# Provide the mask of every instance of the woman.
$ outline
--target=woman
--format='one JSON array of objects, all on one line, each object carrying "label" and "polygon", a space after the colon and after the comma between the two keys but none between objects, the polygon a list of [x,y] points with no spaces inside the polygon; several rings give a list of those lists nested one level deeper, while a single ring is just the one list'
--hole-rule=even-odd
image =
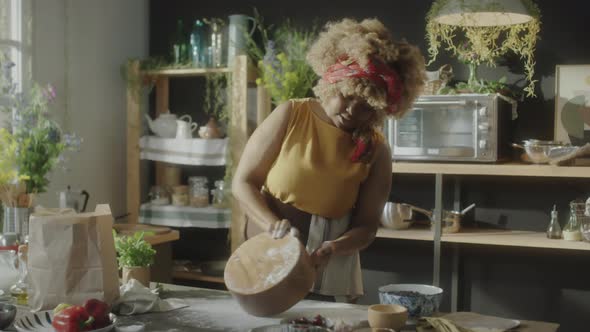
[{"label": "woman", "polygon": [[297,230],[319,272],[312,292],[351,300],[363,294],[360,265],[358,252],[371,244],[375,237],[383,207],[389,195],[391,182],[391,154],[379,129],[386,116],[401,117],[409,108],[424,83],[424,60],[417,48],[404,42],[394,42],[384,25],[376,19],[367,19],[360,22],[346,18],[340,22],[328,24],[308,53],[307,60],[320,78],[314,89],[317,99],[299,99],[280,104],[256,130],[248,141],[235,174],[232,188],[235,195],[247,212],[246,236],[250,237],[260,231],[270,231],[275,238],[282,238],[292,227]]}]

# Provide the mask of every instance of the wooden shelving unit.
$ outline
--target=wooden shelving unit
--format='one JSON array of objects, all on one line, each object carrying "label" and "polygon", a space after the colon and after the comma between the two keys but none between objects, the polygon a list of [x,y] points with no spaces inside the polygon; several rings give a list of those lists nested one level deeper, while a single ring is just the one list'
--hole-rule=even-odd
[{"label": "wooden shelving unit", "polygon": [[513,163],[499,164],[474,164],[454,163],[400,162],[392,162],[392,173],[420,174],[468,175],[497,176],[541,177],[558,177],[581,178],[590,178],[590,167],[575,167]]},{"label": "wooden shelving unit", "polygon": [[174,271],[172,274],[173,279],[186,280],[199,281],[215,283],[221,284],[225,284],[224,281],[223,277],[212,276],[206,275],[200,272],[190,272],[178,271]]},{"label": "wooden shelving unit", "polygon": [[[256,87],[255,100],[249,89],[255,86],[257,75],[256,67],[251,63],[245,55],[235,56],[234,63],[230,67],[222,68],[193,68],[150,70],[141,70],[139,61],[133,62],[128,68],[127,76],[142,80],[147,78],[155,82],[155,117],[167,111],[169,107],[169,96],[170,80],[175,78],[190,77],[203,77],[213,74],[231,74],[231,87],[228,93],[231,100],[231,105],[228,128],[229,143],[227,145],[232,166],[236,167],[249,137],[259,123],[264,120],[271,110],[270,97],[262,87]],[[164,163],[169,163],[187,165],[200,165],[219,166],[220,162],[207,160],[212,158],[209,154],[202,155],[200,161],[195,161],[196,157],[192,155],[187,156],[185,151],[176,146],[172,149],[159,149],[168,142],[164,139],[149,138],[148,147],[142,151],[140,147],[140,140],[143,135],[142,128],[143,116],[140,111],[141,99],[141,86],[130,84],[127,90],[127,208],[129,215],[128,219],[130,223],[138,223],[141,202],[141,187],[140,162],[141,158],[155,161],[156,186],[164,173]],[[232,225],[236,227],[231,227],[231,244],[233,250],[239,245],[242,237],[240,231],[243,218],[240,207],[237,203],[232,201],[231,206]]]},{"label": "wooden shelving unit", "polygon": [[180,77],[203,76],[212,74],[223,73],[231,73],[232,69],[225,67],[221,68],[196,68],[174,69],[156,70],[146,71],[142,71],[141,74],[149,76],[157,76]]},{"label": "wooden shelving unit", "polygon": [[[546,234],[541,232],[510,230],[478,229],[465,229],[458,233],[443,234],[441,238],[441,242],[446,243],[469,244],[518,247],[541,248],[590,251],[590,243],[586,242],[576,241],[554,240],[546,238]],[[377,234],[377,238],[385,238],[409,240],[432,241],[434,240],[433,232],[429,229],[419,229],[395,230],[380,228]]]}]

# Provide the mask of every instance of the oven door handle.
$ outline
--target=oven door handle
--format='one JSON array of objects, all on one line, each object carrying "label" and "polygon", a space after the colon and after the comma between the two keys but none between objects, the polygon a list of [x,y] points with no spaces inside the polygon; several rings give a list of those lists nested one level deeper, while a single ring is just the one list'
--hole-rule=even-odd
[{"label": "oven door handle", "polygon": [[452,105],[463,106],[467,105],[467,101],[463,100],[459,101],[417,101],[413,104],[417,106],[422,105],[426,106],[439,105]]}]

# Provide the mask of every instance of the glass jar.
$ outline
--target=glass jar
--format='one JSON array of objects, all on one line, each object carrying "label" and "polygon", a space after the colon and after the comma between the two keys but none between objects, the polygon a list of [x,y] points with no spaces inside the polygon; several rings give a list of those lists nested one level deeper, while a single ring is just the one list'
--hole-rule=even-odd
[{"label": "glass jar", "polygon": [[228,193],[228,188],[225,187],[225,183],[224,180],[219,180],[214,182],[216,188],[211,190],[212,200],[212,205],[217,208],[226,208],[228,205],[227,195]]},{"label": "glass jar", "polygon": [[167,188],[166,187],[158,186],[153,186],[149,194],[150,203],[154,205],[166,205],[170,204],[170,194]]},{"label": "glass jar", "polygon": [[580,222],[577,211],[579,203],[571,202],[570,205],[570,217],[568,222],[564,228],[562,234],[564,240],[571,241],[582,241],[582,235],[581,231]]},{"label": "glass jar", "polygon": [[206,177],[189,177],[190,193],[190,205],[194,207],[207,207],[209,204],[209,192],[207,186],[208,181]]},{"label": "glass jar", "polygon": [[189,190],[188,186],[184,185],[179,185],[181,186],[177,186],[173,187],[172,202],[173,206],[187,206],[189,202],[189,193],[188,195]]},{"label": "glass jar", "polygon": [[583,237],[585,241],[590,242],[590,198],[588,198],[584,205],[584,213],[579,217],[581,218],[580,223],[580,229]]}]

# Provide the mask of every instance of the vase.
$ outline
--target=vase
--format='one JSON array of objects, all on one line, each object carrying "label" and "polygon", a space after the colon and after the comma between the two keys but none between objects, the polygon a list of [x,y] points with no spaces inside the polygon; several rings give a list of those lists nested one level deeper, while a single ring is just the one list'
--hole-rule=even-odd
[{"label": "vase", "polygon": [[4,207],[4,213],[2,227],[2,233],[14,233],[18,234],[19,241],[22,243],[28,242],[29,226],[29,218],[31,210],[30,208],[12,207]]},{"label": "vase", "polygon": [[199,129],[199,135],[201,138],[208,139],[221,138],[222,136],[221,130],[215,118],[211,116],[207,124]]},{"label": "vase", "polygon": [[143,285],[149,288],[150,284],[150,267],[123,267],[122,276],[122,280],[125,285],[130,279],[135,279]]},{"label": "vase", "polygon": [[468,85],[471,87],[479,85],[479,82],[477,76],[477,69],[478,65],[474,63],[468,63],[469,71]]}]

